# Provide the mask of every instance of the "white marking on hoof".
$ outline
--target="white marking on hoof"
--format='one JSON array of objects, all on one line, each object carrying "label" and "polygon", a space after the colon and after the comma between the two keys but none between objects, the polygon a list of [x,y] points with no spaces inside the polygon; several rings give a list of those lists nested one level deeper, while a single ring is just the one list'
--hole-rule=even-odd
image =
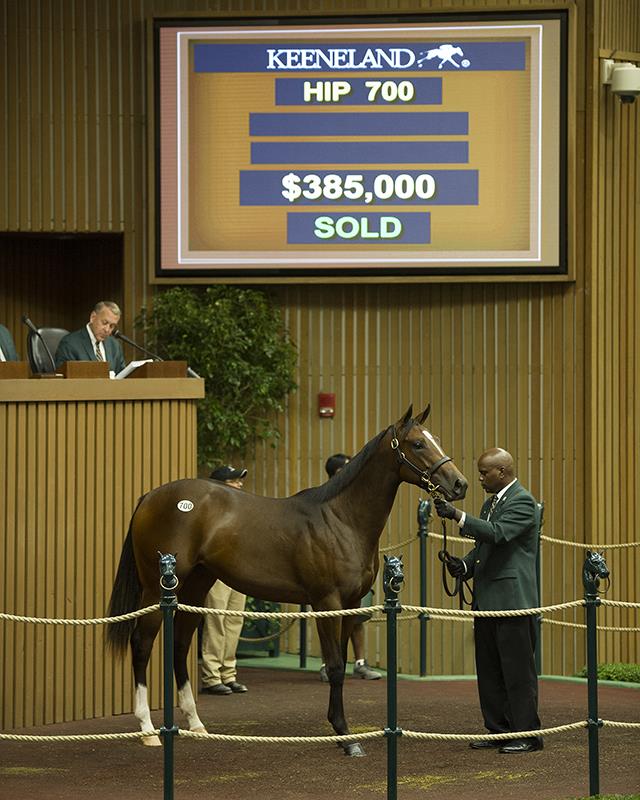
[{"label": "white marking on hoof", "polygon": [[190,731],[201,732],[206,732],[206,729],[199,717],[197,712],[196,705],[190,682],[188,680],[178,692],[178,706],[184,714],[187,720],[188,726]]},{"label": "white marking on hoof", "polygon": [[[148,701],[147,687],[141,684],[137,684],[135,692],[134,713],[140,724],[141,732],[151,734],[142,740],[144,744],[151,746],[160,746],[161,744],[159,737],[153,733],[155,729],[151,719],[150,711]],[[148,741],[154,739],[156,741]]]},{"label": "white marking on hoof", "polygon": [[161,747],[162,743],[160,739],[157,735],[153,734],[141,739],[143,745],[153,747]]}]

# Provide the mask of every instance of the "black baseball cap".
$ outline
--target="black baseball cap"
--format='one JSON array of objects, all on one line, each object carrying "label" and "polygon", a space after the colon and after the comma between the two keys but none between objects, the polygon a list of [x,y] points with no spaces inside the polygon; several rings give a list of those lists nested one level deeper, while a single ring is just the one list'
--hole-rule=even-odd
[{"label": "black baseball cap", "polygon": [[326,462],[325,467],[327,474],[331,477],[338,471],[344,467],[351,459],[351,457],[340,452],[329,457]]},{"label": "black baseball cap", "polygon": [[224,481],[236,479],[242,479],[246,476],[248,471],[246,468],[236,469],[230,465],[225,465],[219,467],[212,471],[209,477],[219,481]]}]

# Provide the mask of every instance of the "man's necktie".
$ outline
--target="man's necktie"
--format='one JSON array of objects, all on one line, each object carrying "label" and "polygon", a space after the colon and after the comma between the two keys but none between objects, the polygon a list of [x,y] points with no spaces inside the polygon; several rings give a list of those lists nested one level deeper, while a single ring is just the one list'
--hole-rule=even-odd
[{"label": "man's necktie", "polygon": [[95,351],[97,360],[102,362],[104,359],[100,346],[100,342],[96,341],[95,346]]},{"label": "man's necktie", "polygon": [[498,502],[498,495],[496,494],[492,496],[492,497],[490,506],[487,519],[491,518],[494,512]]}]

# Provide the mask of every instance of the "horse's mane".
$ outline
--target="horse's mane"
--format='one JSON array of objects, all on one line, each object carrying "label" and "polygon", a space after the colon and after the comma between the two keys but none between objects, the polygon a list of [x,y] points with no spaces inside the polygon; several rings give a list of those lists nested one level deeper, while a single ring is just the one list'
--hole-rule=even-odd
[{"label": "horse's mane", "polygon": [[372,439],[340,470],[323,484],[319,486],[306,489],[297,493],[294,497],[301,497],[314,503],[323,503],[332,499],[338,495],[356,479],[371,457],[376,450],[381,439],[387,434],[388,428],[379,433]]}]

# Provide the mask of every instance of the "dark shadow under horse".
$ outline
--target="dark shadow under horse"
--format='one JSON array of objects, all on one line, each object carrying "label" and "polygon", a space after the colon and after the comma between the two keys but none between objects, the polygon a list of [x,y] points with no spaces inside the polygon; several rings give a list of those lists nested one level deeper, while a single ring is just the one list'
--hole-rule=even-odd
[{"label": "dark shadow under horse", "polygon": [[[206,594],[217,579],[248,595],[270,601],[310,605],[315,611],[357,608],[374,581],[378,570],[378,543],[401,482],[405,481],[430,491],[437,490],[449,500],[460,500],[466,493],[467,481],[424,425],[430,407],[414,420],[409,409],[403,418],[377,435],[335,476],[322,485],[283,499],[257,496],[214,481],[192,479],[169,482],[149,492],[138,503],[125,540],[109,606],[110,617],[159,603],[158,552],[176,554],[179,604],[204,607]],[[136,695],[135,712],[143,731],[153,732],[147,696],[146,669],[161,622],[160,610],[135,620],[109,624],[108,643],[120,654],[131,644]],[[343,686],[348,643],[355,617],[318,618],[320,642],[330,684],[328,718],[337,735],[349,734],[343,706]],[[205,731],[198,716],[187,670],[187,653],[201,615],[177,611],[175,618],[174,670],[178,689],[178,703],[192,731]],[[358,741],[343,744],[346,755],[361,755],[363,751]],[[149,745],[161,743],[152,735],[142,740]]]}]

